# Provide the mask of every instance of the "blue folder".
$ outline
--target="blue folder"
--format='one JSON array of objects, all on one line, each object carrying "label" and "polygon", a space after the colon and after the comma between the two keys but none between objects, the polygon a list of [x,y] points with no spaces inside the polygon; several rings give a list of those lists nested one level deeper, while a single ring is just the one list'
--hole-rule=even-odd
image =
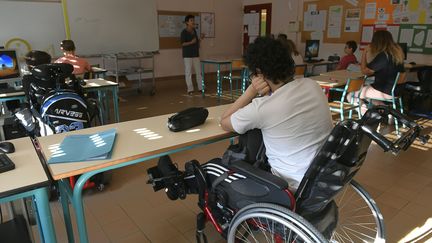
[{"label": "blue folder", "polygon": [[81,135],[70,135],[64,138],[61,144],[57,147],[52,148],[52,153],[51,157],[48,161],[49,164],[69,162],[87,161],[109,159],[111,156],[112,150],[116,136],[116,128],[111,129],[93,134]]}]

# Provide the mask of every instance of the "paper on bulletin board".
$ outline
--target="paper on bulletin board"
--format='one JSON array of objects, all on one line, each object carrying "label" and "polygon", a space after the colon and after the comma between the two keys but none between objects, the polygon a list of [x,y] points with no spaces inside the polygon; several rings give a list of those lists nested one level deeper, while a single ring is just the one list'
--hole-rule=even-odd
[{"label": "paper on bulletin board", "polygon": [[347,32],[359,32],[360,24],[360,20],[345,20],[345,24],[344,31]]},{"label": "paper on bulletin board", "polygon": [[334,6],[330,6],[329,11],[329,17],[327,29],[327,37],[330,38],[340,38],[341,34],[342,21],[343,11],[343,6],[341,5],[336,5]]},{"label": "paper on bulletin board", "polygon": [[402,43],[407,43],[407,46],[412,46],[412,42],[414,34],[414,29],[403,29],[400,31],[400,35],[399,42]]},{"label": "paper on bulletin board", "polygon": [[364,43],[369,43],[371,42],[374,31],[374,27],[372,26],[363,26],[362,35],[362,37],[361,42]]},{"label": "paper on bulletin board", "polygon": [[364,19],[375,19],[376,14],[376,10],[377,6],[376,2],[370,2],[372,3],[367,3],[365,7],[365,14]]},{"label": "paper on bulletin board", "polygon": [[432,31],[431,29],[429,30],[428,31],[425,43],[425,48],[432,48]]},{"label": "paper on bulletin board", "polygon": [[413,42],[414,45],[412,46],[416,46],[420,47],[424,46],[425,42],[426,32],[426,30],[420,30],[416,29],[415,32]]},{"label": "paper on bulletin board", "polygon": [[387,31],[388,31],[392,34],[393,40],[398,40],[399,30],[400,29],[399,25],[389,25],[391,26],[387,26]]},{"label": "paper on bulletin board", "polygon": [[358,0],[344,0],[349,3],[353,6],[358,6]]},{"label": "paper on bulletin board", "polygon": [[327,11],[325,10],[321,10],[323,11],[308,11],[304,12],[304,16],[303,20],[304,24],[303,30],[306,31],[324,31],[325,27]]}]

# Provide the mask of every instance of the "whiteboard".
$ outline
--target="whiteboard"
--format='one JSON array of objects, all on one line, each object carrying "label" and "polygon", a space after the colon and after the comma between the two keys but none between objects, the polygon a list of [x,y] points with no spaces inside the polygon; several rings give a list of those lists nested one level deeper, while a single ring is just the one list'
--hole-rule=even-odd
[{"label": "whiteboard", "polygon": [[59,47],[61,40],[66,38],[61,3],[57,2],[33,2],[11,1],[0,1],[0,46],[6,46],[6,43],[12,39],[16,40],[9,42],[9,47],[13,48],[18,50],[18,54],[22,57],[28,50],[25,41],[29,44],[31,49],[46,51],[54,57],[62,55]]},{"label": "whiteboard", "polygon": [[75,42],[77,49],[77,53],[83,55],[106,54],[122,52],[145,51],[157,51],[159,47],[156,1],[157,0],[67,0],[67,6],[71,35],[71,39]]}]

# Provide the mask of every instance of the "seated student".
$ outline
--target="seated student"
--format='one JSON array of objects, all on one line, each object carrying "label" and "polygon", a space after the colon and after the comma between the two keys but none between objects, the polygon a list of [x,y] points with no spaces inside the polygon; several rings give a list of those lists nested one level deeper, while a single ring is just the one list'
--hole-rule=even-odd
[{"label": "seated student", "polygon": [[[379,30],[374,33],[370,45],[363,51],[361,63],[361,70],[363,74],[375,77],[375,81],[370,85],[365,86],[354,94],[354,98],[358,96],[358,92],[360,92],[360,99],[376,98],[387,99],[392,99],[391,93],[397,74],[400,73],[396,94],[397,95],[404,85],[406,75],[403,63],[404,59],[404,55],[403,51],[398,44],[394,42],[391,33],[385,30]],[[366,112],[366,107],[362,105],[362,113]],[[347,96],[350,102],[352,95]],[[380,104],[383,102],[373,102],[376,104]]]},{"label": "seated student", "polygon": [[356,64],[357,62],[356,55],[355,57],[354,53],[357,49],[357,43],[354,41],[347,41],[344,50],[345,56],[343,56],[338,65],[336,69],[339,70],[345,70],[351,64]]},{"label": "seated student", "polygon": [[294,61],[295,65],[299,65],[304,63],[303,58],[297,49],[297,48],[294,42],[290,39],[288,39],[286,34],[284,34],[280,33],[277,38],[280,41],[285,45],[289,46],[288,47],[291,51],[291,56]]},{"label": "seated student", "polygon": [[91,67],[86,59],[82,58],[79,57],[75,55],[75,50],[76,50],[74,42],[71,40],[63,40],[60,45],[62,50],[64,54],[64,56],[56,60],[55,63],[68,63],[72,65],[73,65],[74,69],[73,74],[78,75],[84,74],[84,73],[92,71]]},{"label": "seated student", "polygon": [[304,175],[315,155],[325,141],[333,126],[326,98],[317,83],[307,78],[293,79],[294,73],[294,63],[288,48],[279,41],[268,37],[260,37],[248,46],[244,59],[246,64],[253,75],[252,82],[243,95],[236,100],[224,113],[221,118],[221,125],[224,130],[236,132],[242,134],[254,128],[261,129],[268,159],[272,173],[285,179],[293,191],[297,189]]}]

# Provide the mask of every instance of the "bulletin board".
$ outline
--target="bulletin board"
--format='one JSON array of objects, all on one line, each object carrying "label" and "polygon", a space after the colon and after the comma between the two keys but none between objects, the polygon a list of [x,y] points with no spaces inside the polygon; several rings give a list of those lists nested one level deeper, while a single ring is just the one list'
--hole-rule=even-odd
[{"label": "bulletin board", "polygon": [[432,0],[399,0],[383,1],[365,0],[365,17],[363,20],[361,47],[370,43],[371,37],[373,32],[379,29],[385,29],[391,32],[395,41],[401,43],[407,43],[408,48],[407,52],[414,53],[432,54]]},{"label": "bulletin board", "polygon": [[[302,16],[303,14],[303,23],[301,26],[302,31],[301,34],[301,41],[304,42],[308,39],[316,39],[315,35],[317,31],[307,31],[304,24],[306,20],[304,13],[308,12],[311,4],[315,6],[317,11],[324,11],[326,16],[323,24],[322,39],[324,43],[345,43],[350,40],[359,40],[361,37],[361,26],[363,17],[364,5],[364,0],[334,0],[330,1],[312,1],[304,2]],[[346,32],[345,29],[350,23],[346,22],[347,12],[352,13],[354,9],[359,14],[358,19],[359,23],[358,28],[349,30],[353,32]],[[335,25],[329,26],[329,22],[330,10],[335,6],[341,6],[341,16],[339,25]],[[329,29],[328,27],[332,27],[330,29],[335,29],[340,28],[340,36],[336,37],[329,37]]]},{"label": "bulletin board", "polygon": [[181,48],[180,36],[181,32],[185,27],[184,20],[185,16],[190,15],[195,15],[195,22],[197,26],[198,37],[200,34],[200,14],[197,12],[191,12],[169,11],[158,11],[158,15],[159,45],[160,49],[176,49]]}]

